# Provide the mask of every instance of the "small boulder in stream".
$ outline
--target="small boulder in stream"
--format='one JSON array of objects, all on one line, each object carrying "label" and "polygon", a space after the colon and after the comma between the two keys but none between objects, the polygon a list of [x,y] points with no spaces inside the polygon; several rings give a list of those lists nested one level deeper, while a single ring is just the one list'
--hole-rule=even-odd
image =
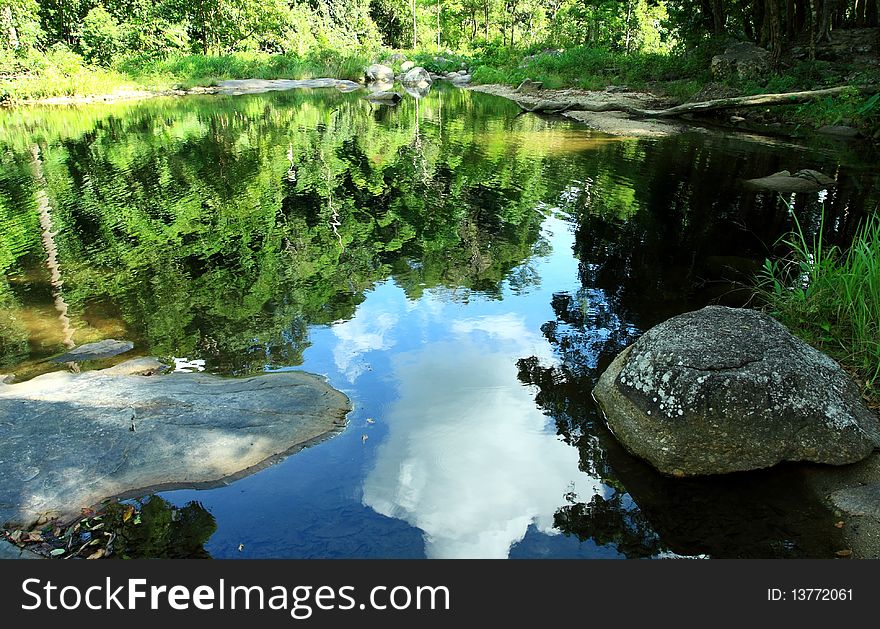
[{"label": "small boulder in stream", "polygon": [[368,83],[379,82],[386,83],[390,83],[394,81],[394,73],[391,67],[380,64],[372,64],[365,69],[365,78]]},{"label": "small boulder in stream", "polygon": [[877,418],[862,402],[859,389],[835,361],[790,334],[784,326],[759,311],[713,306],[680,315],[652,328],[619,355],[602,375],[593,393],[605,415],[609,428],[626,449],[664,473],[675,476],[707,475],[766,468],[784,461],[803,461],[839,465],[861,461],[880,445],[880,425]]},{"label": "small boulder in stream", "polygon": [[79,362],[94,360],[112,357],[129,351],[134,348],[134,344],[129,341],[123,341],[112,339],[106,339],[101,341],[90,343],[76,347],[58,356],[52,358],[51,361],[56,363]]},{"label": "small boulder in stream", "polygon": [[351,406],[347,397],[318,376],[298,371],[266,374],[247,378],[226,378],[200,373],[178,373],[148,376],[132,375],[160,371],[161,365],[156,360],[138,359],[107,369],[74,374],[62,371],[42,375],[20,384],[0,384],[0,524],[27,527],[41,518],[56,517],[65,520],[106,498],[164,489],[222,483],[258,470],[264,465],[341,430]]},{"label": "small boulder in stream", "polygon": [[746,185],[751,188],[760,190],[787,193],[804,193],[817,192],[835,185],[835,180],[820,172],[808,169],[802,169],[792,175],[787,169],[770,175],[766,177],[746,180]]},{"label": "small boulder in stream", "polygon": [[431,85],[433,81],[429,73],[424,68],[416,66],[406,72],[401,81],[404,86],[419,88],[425,88]]}]

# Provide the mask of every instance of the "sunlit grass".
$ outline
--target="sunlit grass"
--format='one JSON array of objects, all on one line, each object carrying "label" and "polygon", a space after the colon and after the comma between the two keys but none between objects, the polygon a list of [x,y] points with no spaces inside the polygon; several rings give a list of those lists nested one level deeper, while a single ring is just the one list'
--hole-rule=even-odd
[{"label": "sunlit grass", "polygon": [[791,255],[784,259],[766,262],[759,278],[760,292],[767,302],[772,314],[796,334],[856,371],[865,384],[868,393],[876,399],[880,380],[880,214],[869,217],[858,231],[851,246],[846,250],[823,246],[821,230],[811,239],[806,236],[795,218],[796,229],[781,241],[791,249]]}]

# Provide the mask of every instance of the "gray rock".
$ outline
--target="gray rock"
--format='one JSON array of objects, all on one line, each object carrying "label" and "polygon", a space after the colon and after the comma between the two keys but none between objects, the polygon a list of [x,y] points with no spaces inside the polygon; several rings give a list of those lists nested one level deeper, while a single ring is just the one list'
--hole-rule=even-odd
[{"label": "gray rock", "polygon": [[27,527],[42,517],[70,518],[103,499],[114,496],[143,494],[152,489],[220,484],[252,472],[282,456],[341,430],[351,405],[346,397],[319,377],[303,372],[272,373],[250,378],[235,379],[197,373],[178,373],[150,377],[123,375],[128,369],[121,365],[112,369],[79,373],[54,372],[21,383],[0,387],[0,523]]},{"label": "gray rock", "polygon": [[365,71],[365,77],[368,82],[392,82],[394,79],[394,72],[390,67],[380,64],[371,64]]},{"label": "gray rock", "polygon": [[757,311],[714,306],[677,316],[649,330],[614,361],[601,377],[593,393],[605,415],[610,428],[627,450],[651,463],[661,472],[676,476],[717,474],[769,467],[783,461],[805,461],[842,465],[865,459],[880,443],[880,426],[876,416],[863,405],[859,389],[833,360],[791,335],[780,323]]},{"label": "gray rock", "polygon": [[411,61],[405,61],[400,65],[401,72],[405,73],[411,69],[415,67],[415,63]]},{"label": "gray rock", "polygon": [[367,97],[367,100],[384,104],[396,105],[402,99],[402,95],[396,92],[383,90],[370,93]]},{"label": "gray rock", "polygon": [[42,559],[43,557],[33,552],[26,549],[20,548],[11,543],[4,540],[0,540],[0,560],[17,559],[25,559],[27,560]]},{"label": "gray rock", "polygon": [[830,495],[830,499],[833,505],[842,512],[850,516],[868,516],[880,522],[880,482],[868,485],[838,490]]},{"label": "gray rock", "polygon": [[51,361],[57,363],[78,362],[106,358],[121,354],[131,350],[134,346],[133,342],[111,339],[104,340],[79,346],[51,359]]},{"label": "gray rock", "polygon": [[407,61],[407,57],[401,53],[394,53],[386,60],[388,64],[401,63],[412,63]]},{"label": "gray rock", "polygon": [[711,61],[710,69],[715,79],[725,79],[735,75],[741,79],[759,78],[769,73],[771,57],[770,52],[751,43],[741,42],[728,47],[723,54],[714,56]]},{"label": "gray rock", "polygon": [[746,185],[755,189],[779,192],[816,192],[835,185],[835,180],[815,170],[805,169],[796,172],[793,176],[789,171],[784,170],[762,178],[746,180]]},{"label": "gray rock", "polygon": [[410,87],[424,88],[431,85],[432,81],[431,77],[427,70],[417,66],[407,71],[402,80],[403,85]]},{"label": "gray rock", "polygon": [[533,81],[529,78],[525,78],[514,91],[517,93],[529,93],[538,91],[543,88],[543,83],[539,81]]},{"label": "gray rock", "polygon": [[430,92],[430,86],[420,87],[407,86],[403,89],[408,95],[414,98],[419,99],[426,97]]},{"label": "gray rock", "polygon": [[293,89],[310,89],[335,88],[341,91],[352,91],[362,88],[357,82],[330,78],[319,78],[315,79],[292,80],[282,79],[271,80],[257,79],[242,79],[221,81],[218,85],[217,93],[228,95],[238,95],[262,93],[272,91],[283,91]]},{"label": "gray rock", "polygon": [[855,138],[861,136],[860,131],[852,127],[843,125],[825,125],[817,129],[817,132],[826,135],[847,138]]},{"label": "gray rock", "polygon": [[452,78],[452,83],[455,85],[464,85],[471,82],[471,75],[468,74],[464,75],[459,75]]}]

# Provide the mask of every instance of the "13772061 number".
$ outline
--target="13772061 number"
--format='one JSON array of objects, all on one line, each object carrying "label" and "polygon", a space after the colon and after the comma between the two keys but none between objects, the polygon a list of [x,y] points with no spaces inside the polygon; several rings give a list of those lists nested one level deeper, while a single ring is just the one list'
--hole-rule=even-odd
[{"label": "13772061 number", "polygon": [[789,591],[791,600],[798,601],[849,601],[853,600],[853,590],[842,588],[796,588]]}]

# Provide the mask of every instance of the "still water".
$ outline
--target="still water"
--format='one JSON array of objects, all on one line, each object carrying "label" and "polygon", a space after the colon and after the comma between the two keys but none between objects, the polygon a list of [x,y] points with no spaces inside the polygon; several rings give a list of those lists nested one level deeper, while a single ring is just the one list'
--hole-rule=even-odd
[{"label": "still water", "polygon": [[346,431],[256,474],[218,489],[165,492],[149,501],[162,523],[141,545],[144,555],[235,557],[825,557],[835,550],[833,518],[802,489],[797,466],[713,479],[667,480],[624,452],[604,427],[589,394],[602,369],[643,331],[672,315],[711,303],[744,304],[756,269],[792,222],[780,196],[745,190],[742,179],[810,167],[838,178],[838,190],[788,199],[808,230],[824,219],[829,239],[844,244],[877,200],[877,156],[847,145],[803,147],[700,131],[666,138],[624,139],[592,132],[570,121],[521,115],[514,104],[485,94],[442,88],[393,108],[371,105],[356,94],[309,90],[231,97],[192,97],[93,107],[16,110],[0,113],[0,369],[26,379],[48,368],[41,360],[69,346],[105,338],[132,339],[136,354],[204,360],[207,371],[232,376],[293,368],[323,374],[355,403]]}]

